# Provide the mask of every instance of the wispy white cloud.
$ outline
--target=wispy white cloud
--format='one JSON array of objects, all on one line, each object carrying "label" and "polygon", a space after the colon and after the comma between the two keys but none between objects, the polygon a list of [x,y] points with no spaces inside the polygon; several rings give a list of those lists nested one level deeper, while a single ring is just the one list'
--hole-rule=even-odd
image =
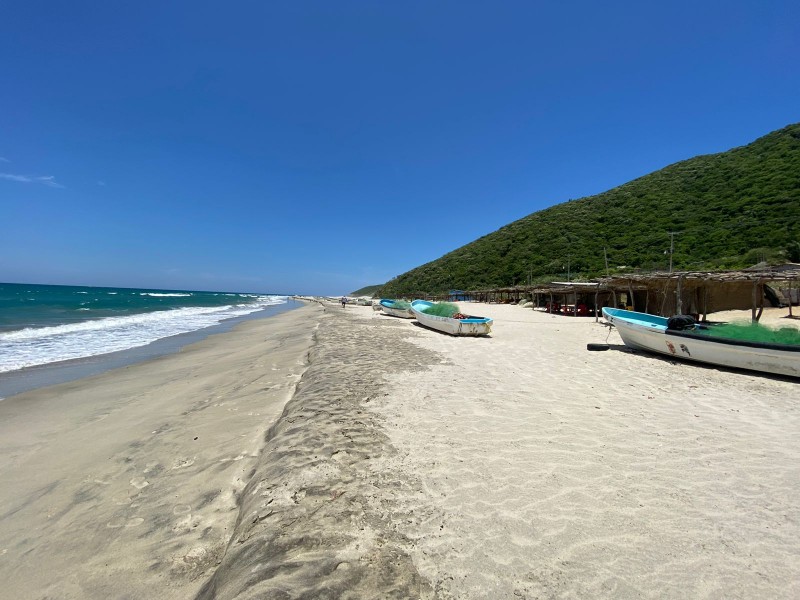
[{"label": "wispy white cloud", "polygon": [[4,173],[0,173],[0,179],[4,179],[24,183],[38,183],[50,187],[62,189],[66,187],[56,182],[54,176],[44,176],[34,177]]},{"label": "wispy white cloud", "polygon": [[97,182],[98,187],[99,186],[106,186],[106,185],[105,181],[99,180]]},{"label": "wispy white cloud", "polygon": [[6,163],[10,163],[11,161],[3,157],[0,157],[0,162]]},{"label": "wispy white cloud", "polygon": [[56,182],[53,176],[43,176],[35,178],[35,181],[51,187],[64,189],[64,186]]},{"label": "wispy white cloud", "polygon": [[30,182],[33,181],[29,178],[24,176],[8,174],[4,173],[0,173],[0,179],[5,179],[13,181],[24,182]]}]

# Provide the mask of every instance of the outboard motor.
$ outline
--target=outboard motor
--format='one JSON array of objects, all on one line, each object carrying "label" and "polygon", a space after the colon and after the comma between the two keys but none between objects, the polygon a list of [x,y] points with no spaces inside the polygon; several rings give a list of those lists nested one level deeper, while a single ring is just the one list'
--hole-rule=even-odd
[{"label": "outboard motor", "polygon": [[667,325],[667,329],[679,331],[694,329],[696,325],[696,321],[692,315],[677,315],[668,319]]}]

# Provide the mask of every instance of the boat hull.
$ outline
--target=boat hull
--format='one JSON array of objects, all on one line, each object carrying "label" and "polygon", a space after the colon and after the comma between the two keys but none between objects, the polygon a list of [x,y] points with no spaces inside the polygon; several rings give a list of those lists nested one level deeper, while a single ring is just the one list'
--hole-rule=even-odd
[{"label": "boat hull", "polygon": [[415,316],[410,309],[400,309],[393,306],[393,301],[389,300],[381,300],[380,303],[381,310],[386,314],[392,316],[400,318],[409,319],[415,318]]},{"label": "boat hull", "polygon": [[416,300],[411,303],[411,309],[418,322],[426,327],[456,336],[477,336],[488,335],[491,331],[493,320],[489,318],[479,317],[472,317],[465,319],[457,319],[432,315],[422,312],[423,309],[434,304],[429,302],[420,300]]},{"label": "boat hull", "polygon": [[727,367],[795,377],[800,377],[800,347],[735,341],[667,329],[665,318],[619,309],[603,308],[603,316],[616,327],[625,345],[635,349],[653,352],[685,360]]}]

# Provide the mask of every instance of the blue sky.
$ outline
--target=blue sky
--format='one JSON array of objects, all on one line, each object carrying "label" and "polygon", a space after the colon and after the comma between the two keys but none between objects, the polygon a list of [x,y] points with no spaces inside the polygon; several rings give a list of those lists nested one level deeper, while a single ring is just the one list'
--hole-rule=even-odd
[{"label": "blue sky", "polygon": [[0,281],[318,294],[338,294],[385,281],[540,209],[603,191],[683,159],[736,147],[800,119],[800,2],[627,2],[317,1],[275,2],[72,2],[27,0],[4,5],[0,29]]}]

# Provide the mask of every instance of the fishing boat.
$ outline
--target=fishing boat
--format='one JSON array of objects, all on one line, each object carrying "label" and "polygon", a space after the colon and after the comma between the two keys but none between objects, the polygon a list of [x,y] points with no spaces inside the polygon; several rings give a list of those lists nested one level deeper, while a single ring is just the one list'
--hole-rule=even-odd
[{"label": "fishing boat", "polygon": [[621,309],[604,307],[602,312],[607,321],[616,327],[624,343],[631,348],[664,354],[675,358],[727,367],[795,377],[800,377],[800,344],[767,343],[715,336],[713,326],[698,326],[689,322]]},{"label": "fishing boat", "polygon": [[493,320],[490,318],[456,314],[452,317],[434,315],[426,313],[425,310],[434,307],[435,303],[423,300],[414,300],[411,304],[411,311],[421,325],[453,335],[460,336],[477,336],[490,334]]},{"label": "fishing boat", "polygon": [[385,314],[400,318],[413,319],[414,315],[411,311],[409,303],[404,301],[389,299],[381,299],[379,302],[380,307]]}]

